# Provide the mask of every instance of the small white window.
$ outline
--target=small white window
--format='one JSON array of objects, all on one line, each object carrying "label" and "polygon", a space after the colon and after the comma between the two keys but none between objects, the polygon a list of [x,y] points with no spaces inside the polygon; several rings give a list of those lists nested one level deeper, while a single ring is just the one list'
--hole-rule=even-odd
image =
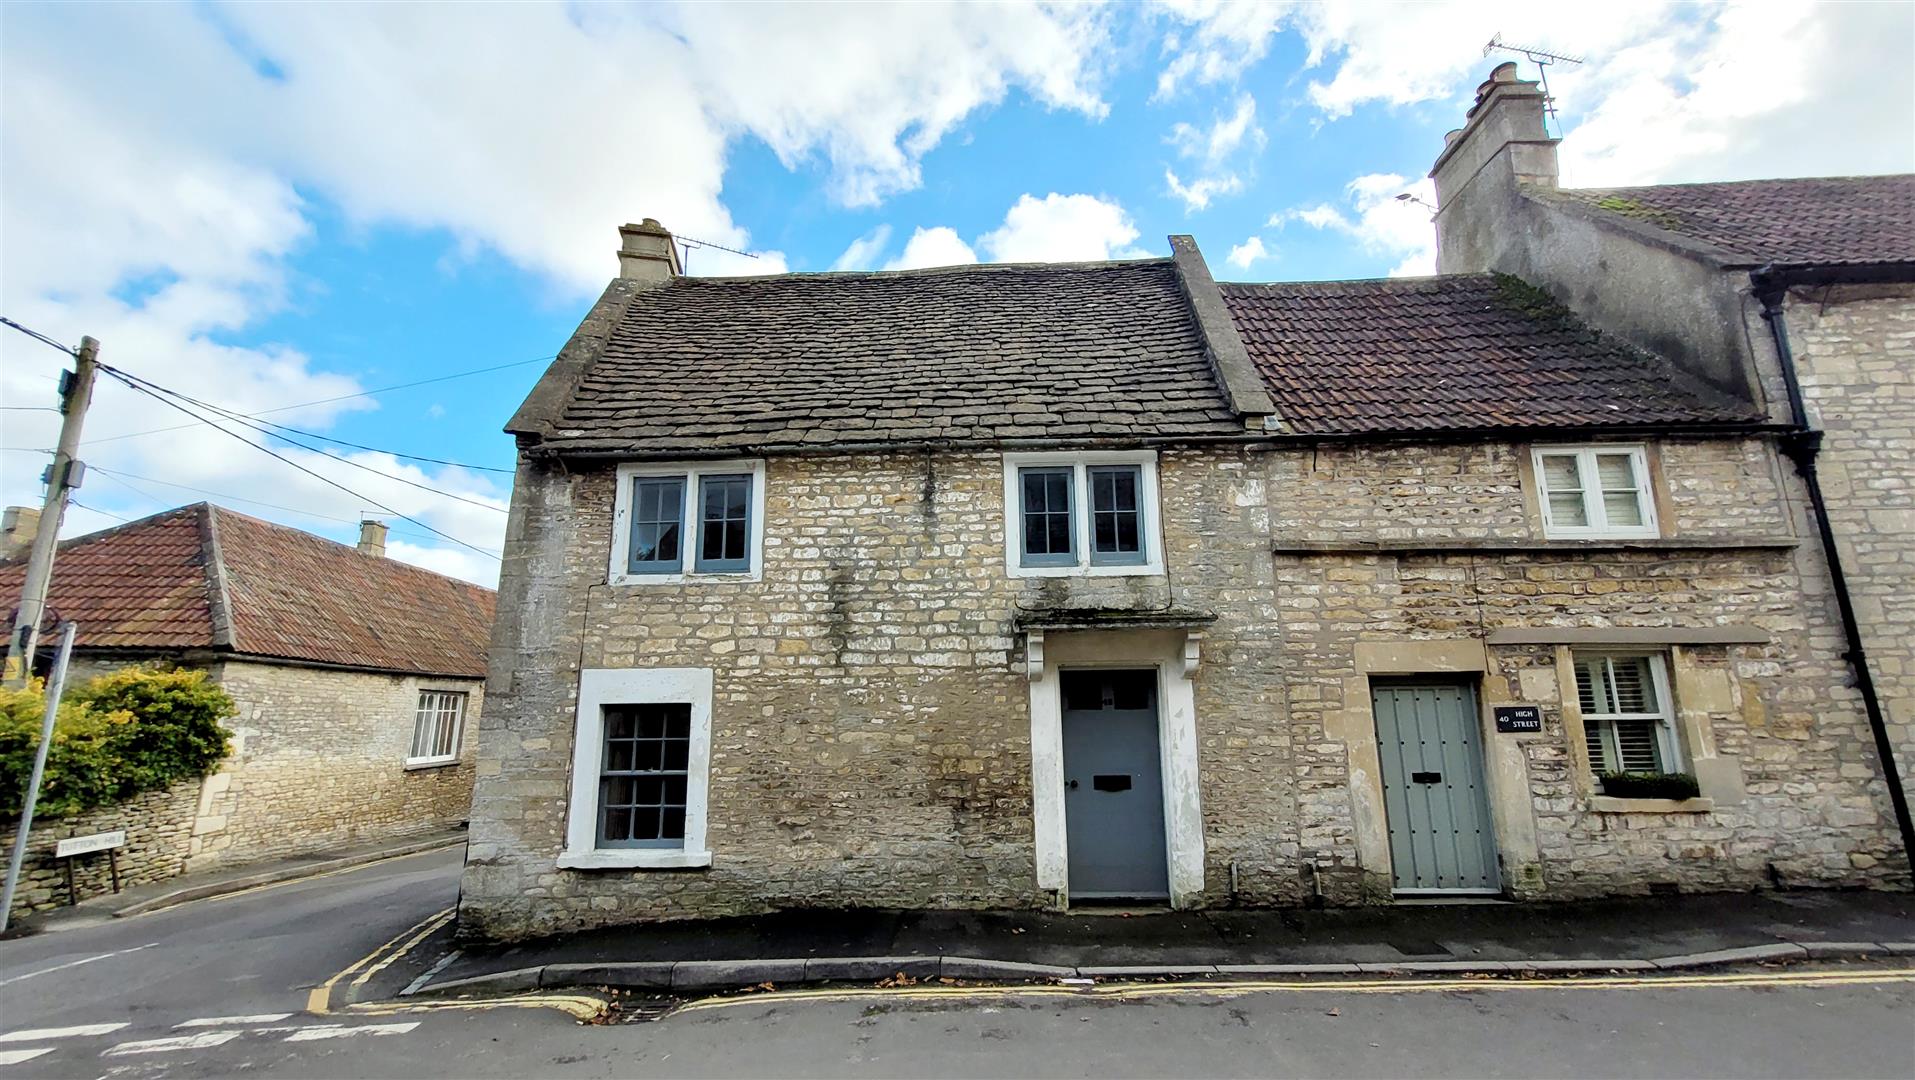
[{"label": "small white window", "polygon": [[762,459],[681,464],[631,463],[618,467],[609,581],[615,585],[684,583],[689,580],[760,580],[766,473]]},{"label": "small white window", "polygon": [[1601,654],[1577,653],[1574,658],[1576,683],[1591,768],[1595,774],[1627,772],[1644,773],[1673,773],[1681,770],[1664,658],[1659,654]]},{"label": "small white window", "polygon": [[1018,454],[1005,455],[1006,565],[1012,577],[1096,575],[1100,576],[1161,575],[1164,571],[1158,504],[1156,457],[1153,451]]},{"label": "small white window", "polygon": [[585,669],[580,675],[572,778],[565,848],[557,862],[560,867],[578,869],[660,869],[705,867],[712,861],[705,843],[713,678],[712,669],[670,668],[662,669]]},{"label": "small white window", "polygon": [[458,759],[467,694],[460,692],[428,690],[420,692],[415,719],[415,727],[411,750],[405,762],[409,767],[452,763]]},{"label": "small white window", "polygon": [[1533,452],[1546,537],[1567,539],[1650,538],[1659,535],[1645,450],[1639,446],[1600,445],[1581,447],[1539,447]]}]

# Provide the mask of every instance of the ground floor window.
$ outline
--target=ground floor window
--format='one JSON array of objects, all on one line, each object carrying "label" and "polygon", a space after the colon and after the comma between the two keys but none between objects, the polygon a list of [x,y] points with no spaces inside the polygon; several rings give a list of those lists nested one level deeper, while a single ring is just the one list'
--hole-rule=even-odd
[{"label": "ground floor window", "polygon": [[411,749],[406,761],[408,765],[442,764],[456,761],[459,751],[467,694],[460,692],[428,690],[420,692],[415,718],[415,726]]},{"label": "ground floor window", "polygon": [[1594,773],[1627,772],[1671,773],[1679,769],[1665,661],[1661,654],[1578,653],[1575,657],[1576,684],[1591,768]]},{"label": "ground floor window", "polygon": [[582,869],[699,867],[709,865],[710,853],[705,850],[706,790],[709,768],[713,674],[710,669],[587,669],[581,673],[567,839],[559,866]]}]

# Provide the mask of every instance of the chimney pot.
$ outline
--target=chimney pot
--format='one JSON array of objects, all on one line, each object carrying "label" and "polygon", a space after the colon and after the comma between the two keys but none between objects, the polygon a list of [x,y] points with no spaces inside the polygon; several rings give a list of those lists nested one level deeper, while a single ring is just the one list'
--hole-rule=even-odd
[{"label": "chimney pot", "polygon": [[364,554],[383,558],[386,554],[386,539],[388,532],[388,527],[384,522],[376,520],[362,520],[357,550]]},{"label": "chimney pot", "polygon": [[38,531],[42,509],[24,506],[8,506],[0,516],[0,557],[9,559],[26,554],[31,548]]},{"label": "chimney pot", "polygon": [[676,245],[670,232],[655,219],[646,217],[639,225],[627,224],[620,227],[621,247],[619,253],[621,279],[663,284],[682,273]]}]

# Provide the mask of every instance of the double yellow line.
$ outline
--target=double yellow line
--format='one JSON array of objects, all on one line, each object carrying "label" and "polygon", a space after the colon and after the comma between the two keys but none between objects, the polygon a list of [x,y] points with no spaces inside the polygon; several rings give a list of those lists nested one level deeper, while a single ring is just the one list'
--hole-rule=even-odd
[{"label": "double yellow line", "polygon": [[743,1006],[808,1001],[853,1001],[874,997],[939,1001],[1022,998],[1125,1000],[1177,997],[1231,997],[1270,992],[1393,994],[1444,992],[1497,992],[1539,990],[1697,989],[1727,987],[1840,986],[1915,982],[1915,969],[1879,971],[1768,972],[1689,976],[1430,979],[1190,982],[1172,983],[1111,983],[1077,988],[1062,986],[931,986],[782,991],[712,998],[683,1005],[675,1013]]},{"label": "double yellow line", "polygon": [[327,1015],[330,1011],[330,1000],[333,989],[341,980],[361,972],[351,983],[351,987],[362,986],[372,977],[406,954],[434,932],[448,923],[456,913],[456,907],[448,907],[415,924],[344,969],[336,973],[309,992],[307,1011],[316,1015]]}]

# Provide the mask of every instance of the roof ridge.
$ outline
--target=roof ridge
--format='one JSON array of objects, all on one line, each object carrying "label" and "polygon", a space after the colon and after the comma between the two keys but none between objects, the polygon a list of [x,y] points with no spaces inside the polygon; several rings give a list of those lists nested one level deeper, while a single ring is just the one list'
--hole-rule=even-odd
[{"label": "roof ridge", "polygon": [[1155,264],[1172,265],[1171,257],[1152,256],[1143,258],[1100,260],[961,263],[929,267],[871,270],[790,271],[784,273],[757,275],[683,275],[672,279],[666,287],[694,283],[755,283],[772,281],[895,278],[952,274],[1042,270],[1085,270],[1130,267]]},{"label": "roof ridge", "polygon": [[1490,271],[1461,273],[1445,273],[1421,275],[1388,275],[1380,277],[1286,280],[1255,282],[1233,281],[1218,281],[1218,286],[1226,288],[1259,288],[1293,286],[1312,286],[1411,283],[1429,283],[1453,281],[1462,282],[1492,278],[1497,275]]},{"label": "roof ridge", "polygon": [[[76,546],[123,533],[148,525],[156,520],[211,505],[204,501],[196,503],[185,504],[115,525],[74,536],[58,542],[56,551],[69,550]],[[24,562],[29,558],[29,553],[24,553],[10,558],[0,559],[0,567],[7,567]]]},{"label": "roof ridge", "polygon": [[1893,179],[1915,179],[1915,173],[1907,172],[1748,178],[1736,180],[1694,181],[1680,183],[1574,187],[1561,187],[1554,189],[1562,193],[1636,191],[1666,189],[1734,186],[1827,181],[1863,181]]},{"label": "roof ridge", "polygon": [[221,508],[209,502],[198,503],[202,540],[202,552],[208,587],[209,619],[214,647],[236,648],[238,634],[234,622],[235,610],[232,606],[222,546],[219,539],[218,517]]},{"label": "roof ridge", "polygon": [[355,546],[305,529],[276,522],[234,510],[209,501],[201,504],[222,515],[229,515],[271,529],[331,545],[357,557],[378,560],[381,565],[399,568],[407,572],[415,572],[480,589],[484,587],[460,578],[386,556],[374,556],[361,551]]}]

